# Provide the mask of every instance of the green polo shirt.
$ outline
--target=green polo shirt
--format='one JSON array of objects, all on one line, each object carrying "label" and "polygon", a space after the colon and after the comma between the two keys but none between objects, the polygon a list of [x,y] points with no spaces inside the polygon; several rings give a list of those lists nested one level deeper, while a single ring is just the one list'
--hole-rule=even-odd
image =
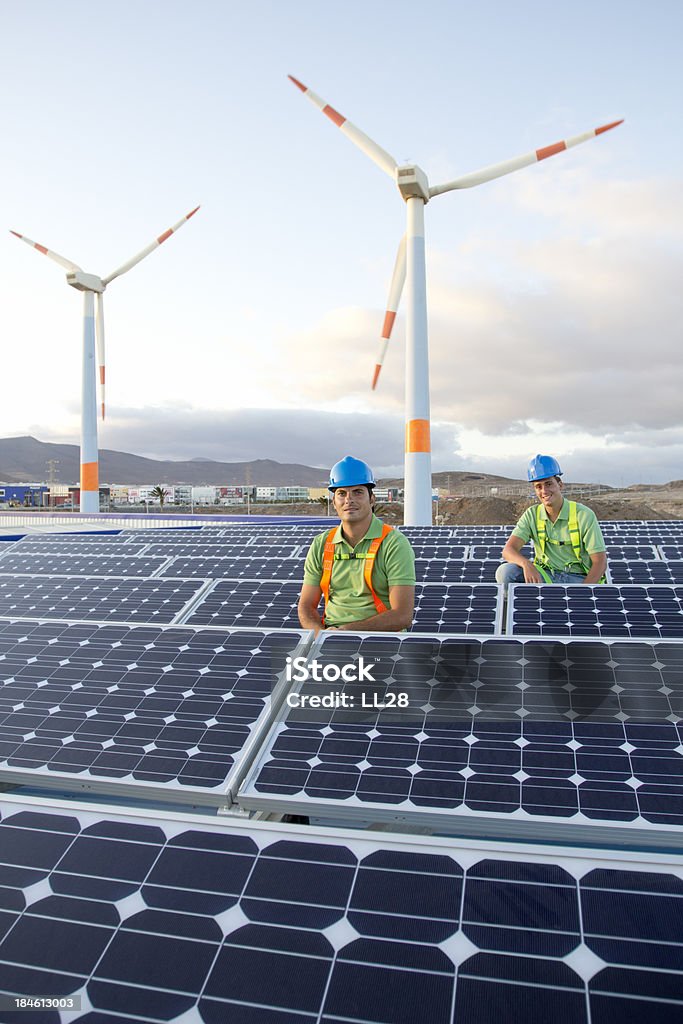
[{"label": "green polo shirt", "polygon": [[[335,559],[332,569],[328,604],[325,615],[326,625],[336,625],[365,619],[377,614],[371,593],[364,581],[365,559]],[[406,536],[393,528],[381,543],[375,559],[372,580],[375,591],[384,604],[389,608],[389,587],[401,585],[414,586],[416,582],[414,552]],[[304,570],[304,584],[318,586],[322,577],[324,545],[329,531],[325,531],[314,539],[307,554]],[[371,523],[365,535],[354,548],[343,538],[341,523],[334,534],[335,554],[367,553],[373,539],[381,536],[383,523],[374,514]]]},{"label": "green polo shirt", "polygon": [[[595,513],[583,504],[577,503],[577,516],[580,538],[581,563],[577,562],[571,543],[568,521],[569,517],[569,501],[564,499],[555,524],[550,520],[544,507],[540,506],[540,517],[546,520],[546,540],[544,561],[540,564],[548,567],[551,571],[566,571],[587,574],[592,565],[590,555],[606,551],[605,544]],[[536,523],[537,505],[533,505],[523,513],[512,532],[512,536],[518,537],[525,542],[533,541],[538,561],[540,557],[540,548]]]}]

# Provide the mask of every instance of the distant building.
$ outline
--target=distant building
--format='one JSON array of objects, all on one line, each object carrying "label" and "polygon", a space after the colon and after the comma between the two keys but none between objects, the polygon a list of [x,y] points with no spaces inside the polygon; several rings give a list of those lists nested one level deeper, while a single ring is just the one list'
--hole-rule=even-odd
[{"label": "distant building", "polygon": [[0,503],[16,507],[42,507],[47,504],[48,488],[46,484],[30,483],[12,484],[14,483],[0,485]]}]

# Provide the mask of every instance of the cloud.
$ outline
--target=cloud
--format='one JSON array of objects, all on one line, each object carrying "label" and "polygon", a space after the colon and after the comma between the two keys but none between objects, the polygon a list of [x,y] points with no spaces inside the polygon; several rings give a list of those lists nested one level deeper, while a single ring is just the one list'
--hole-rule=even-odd
[{"label": "cloud", "polygon": [[[465,239],[454,252],[428,250],[431,392],[432,416],[492,434],[507,434],[531,416],[602,436],[605,432],[672,427],[680,422],[683,373],[678,326],[683,319],[681,289],[683,256],[674,223],[683,203],[672,181],[597,183],[581,173],[549,181],[520,184],[513,195],[517,217],[542,215],[530,233],[505,223],[499,231]],[[403,408],[405,328],[399,315],[377,393],[368,388],[383,311],[378,310],[333,310],[309,330],[288,337],[263,383],[283,378],[286,364],[300,367],[293,390],[299,403],[354,401],[364,410],[398,412]],[[552,237],[547,237],[547,218],[552,218]]]}]

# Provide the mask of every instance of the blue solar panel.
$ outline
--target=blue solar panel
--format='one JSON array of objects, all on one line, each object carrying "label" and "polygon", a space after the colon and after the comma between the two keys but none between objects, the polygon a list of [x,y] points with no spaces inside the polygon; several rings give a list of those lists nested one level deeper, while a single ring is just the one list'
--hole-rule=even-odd
[{"label": "blue solar panel", "polygon": [[470,584],[460,583],[448,584],[426,583],[416,585],[414,614],[412,632],[475,634],[487,634],[500,632],[503,612],[503,588],[497,584],[477,583]]},{"label": "blue solar panel", "polygon": [[[73,541],[64,544],[60,536],[50,539],[42,536],[34,541],[27,536],[15,549],[15,553],[30,556],[41,554],[60,555],[72,557],[78,555],[88,555],[92,556],[105,555],[130,556],[139,554],[147,548],[145,543],[130,543],[122,541],[118,543],[108,543],[104,542],[92,543],[86,538],[80,537],[80,544]],[[106,540],[110,541],[117,540],[107,535]]]},{"label": "blue solar panel", "polygon": [[200,557],[192,558],[176,557],[171,564],[162,570],[162,577],[243,579],[248,580],[277,580],[290,579],[303,581],[304,557],[283,559],[258,556],[240,558]]},{"label": "blue solar panel", "polygon": [[[576,851],[509,850],[388,837],[297,832],[287,828],[233,822],[227,827],[177,816],[172,820],[74,807],[56,808],[6,800],[0,807],[0,868],[5,894],[0,959],[3,990],[11,995],[77,995],[87,1022],[178,1021],[214,1024],[419,1024],[531,1022],[675,1024],[683,1015],[680,860],[654,856],[652,861]],[[30,1020],[57,1021],[57,1014],[7,1014],[7,1024]]]},{"label": "blue solar panel", "polygon": [[657,549],[654,544],[647,544],[629,545],[621,543],[618,539],[614,540],[610,538],[606,542],[607,553],[608,559],[629,560],[650,560],[657,559],[659,556]]},{"label": "blue solar panel", "polygon": [[683,584],[683,561],[664,561],[660,560],[623,562],[616,560],[610,560],[608,566],[609,583],[620,584],[628,583],[639,584]]},{"label": "blue solar panel", "polygon": [[37,553],[25,554],[18,551],[0,558],[0,572],[9,574],[36,575],[134,576],[151,577],[168,561],[166,556],[155,557],[115,554],[59,554]]},{"label": "blue solar panel", "polygon": [[495,582],[495,573],[500,562],[496,560],[453,559],[448,561],[423,559],[417,558],[415,562],[416,576],[418,582],[433,583],[439,582],[454,583]]},{"label": "blue solar panel", "polygon": [[272,629],[288,627],[299,628],[297,609],[301,586],[300,582],[242,581],[219,581],[216,586],[205,594],[199,604],[194,607],[186,622],[195,625],[266,627]]},{"label": "blue solar panel", "polygon": [[123,545],[128,546],[135,540],[131,535],[105,532],[101,533],[90,532],[49,533],[29,534],[24,536],[21,542],[21,548],[46,547],[55,548],[72,546],[79,548],[101,547],[105,549],[112,548],[117,550]]},{"label": "blue solar panel", "polygon": [[[553,838],[559,841],[630,841],[651,831],[679,848],[683,842],[683,644],[440,639],[436,637],[377,637],[329,634],[309,652],[323,674],[328,666],[363,664],[375,682],[305,681],[282,715],[237,798],[243,806],[366,820],[405,820],[451,833]],[[310,698],[342,693],[327,708],[310,706]]]},{"label": "blue solar panel", "polygon": [[153,791],[159,799],[226,803],[226,792],[248,746],[268,723],[271,693],[288,656],[302,642],[302,632],[266,634],[261,631],[225,631],[140,627],[98,627],[88,624],[0,622],[0,778],[29,778],[35,785],[109,787]]},{"label": "blue solar panel", "polygon": [[468,557],[468,549],[466,545],[456,543],[444,542],[436,543],[432,541],[426,541],[414,539],[411,542],[416,558],[441,559],[445,560],[452,559],[463,559]]},{"label": "blue solar panel", "polygon": [[[499,544],[478,544],[474,545],[470,548],[469,557],[474,559],[489,560],[496,559],[499,563],[502,559],[501,552],[507,538]],[[522,549],[522,553],[529,558],[533,558],[533,545],[525,545]]]},{"label": "blue solar panel", "polygon": [[683,560],[683,543],[669,543],[660,546],[659,550],[661,557],[665,560]]},{"label": "blue solar panel", "polygon": [[0,616],[125,622],[129,621],[171,623],[200,591],[205,582],[200,580],[51,576],[15,577],[0,575]]},{"label": "blue solar panel", "polygon": [[249,557],[280,558],[294,557],[300,552],[302,545],[301,541],[296,542],[292,541],[287,544],[256,546],[231,542],[226,542],[219,547],[215,545],[203,545],[192,543],[174,545],[166,544],[151,544],[145,552],[146,555],[163,555],[167,557],[181,557],[190,559],[201,558],[227,558],[231,559]]},{"label": "blue solar panel", "polygon": [[586,585],[566,586],[562,585],[540,586],[514,584],[509,587],[507,633],[516,635],[591,636],[648,638],[683,637],[683,587],[660,585]]}]

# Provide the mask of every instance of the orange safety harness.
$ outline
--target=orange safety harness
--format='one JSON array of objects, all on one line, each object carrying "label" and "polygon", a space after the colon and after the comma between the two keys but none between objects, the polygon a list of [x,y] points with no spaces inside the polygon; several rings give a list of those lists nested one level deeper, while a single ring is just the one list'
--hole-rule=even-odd
[{"label": "orange safety harness", "polygon": [[[371,593],[376,610],[380,614],[389,610],[384,604],[375,591],[372,582],[372,573],[377,552],[381,544],[393,528],[387,524],[383,524],[381,536],[372,539],[368,552],[356,554],[336,553],[334,538],[338,528],[332,528],[327,535],[323,552],[323,573],[319,584],[324,598],[325,611],[327,609],[333,564],[335,560],[341,560],[360,559],[365,560],[364,573],[364,580]],[[322,617],[323,626],[325,622],[325,612]]]}]

